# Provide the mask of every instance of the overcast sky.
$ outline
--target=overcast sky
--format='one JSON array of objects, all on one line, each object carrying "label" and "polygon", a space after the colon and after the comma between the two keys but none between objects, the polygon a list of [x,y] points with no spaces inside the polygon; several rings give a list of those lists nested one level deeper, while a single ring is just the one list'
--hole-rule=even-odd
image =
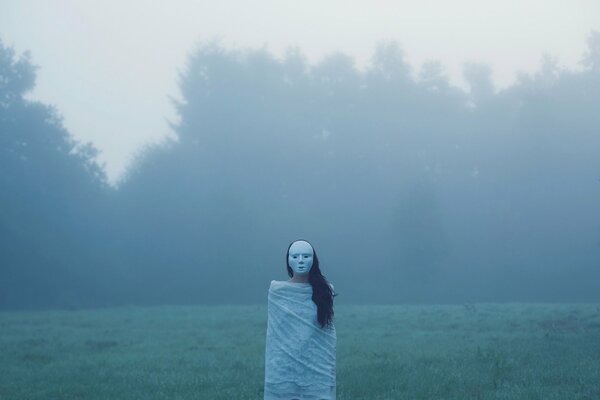
[{"label": "overcast sky", "polygon": [[6,45],[13,46],[18,54],[30,49],[35,64],[40,66],[36,88],[30,97],[57,106],[69,131],[80,141],[92,141],[101,151],[100,162],[105,163],[110,179],[115,181],[126,166],[132,153],[145,142],[158,140],[171,134],[165,119],[175,120],[174,111],[168,99],[169,95],[178,98],[177,71],[183,69],[187,56],[197,41],[220,39],[224,46],[265,46],[279,57],[288,46],[299,46],[312,64],[330,52],[341,51],[354,57],[358,66],[364,68],[377,43],[393,39],[399,42],[416,74],[423,61],[438,60],[444,64],[453,84],[465,87],[460,66],[465,62],[481,62],[491,65],[496,89],[500,90],[512,84],[518,71],[532,73],[538,69],[543,53],[556,57],[563,68],[577,69],[586,45],[586,39],[592,29],[600,30],[600,0],[506,0],[496,1],[438,0],[403,1],[297,0],[225,0],[203,1],[182,0],[156,1],[128,0],[0,0],[0,37]]}]

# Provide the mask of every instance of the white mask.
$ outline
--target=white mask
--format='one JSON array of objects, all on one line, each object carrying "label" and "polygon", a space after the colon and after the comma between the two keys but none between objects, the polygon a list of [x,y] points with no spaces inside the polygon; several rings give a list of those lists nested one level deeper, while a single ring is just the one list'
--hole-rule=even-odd
[{"label": "white mask", "polygon": [[314,254],[312,246],[306,241],[299,240],[293,243],[289,249],[288,262],[294,273],[300,275],[308,275],[313,263],[313,254]]}]

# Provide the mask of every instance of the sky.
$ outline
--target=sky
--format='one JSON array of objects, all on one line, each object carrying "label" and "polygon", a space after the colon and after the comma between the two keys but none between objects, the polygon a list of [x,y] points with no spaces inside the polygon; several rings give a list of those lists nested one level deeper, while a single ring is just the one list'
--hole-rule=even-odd
[{"label": "sky", "polygon": [[415,76],[423,62],[437,60],[445,65],[451,84],[467,89],[461,66],[472,62],[488,64],[492,69],[492,77],[497,91],[509,87],[520,73],[533,73],[539,68],[543,55],[553,56],[561,67],[576,70],[586,48],[586,40],[591,30],[600,30],[600,0],[479,0],[364,1],[336,0],[218,0],[208,1],[174,0],[152,1],[130,0],[0,0],[0,39],[19,54],[30,50],[33,63],[39,66],[36,88],[27,98],[56,106],[63,118],[64,125],[78,141],[93,143],[100,151],[99,162],[105,166],[110,182],[116,183],[140,146],[174,135],[167,123],[178,121],[169,97],[180,99],[176,74],[184,69],[187,58],[197,42],[217,40],[225,47],[266,47],[278,58],[291,46],[298,46],[312,64],[316,63],[329,53],[340,51],[354,57],[358,68],[365,69],[378,43],[395,40],[401,45]]}]

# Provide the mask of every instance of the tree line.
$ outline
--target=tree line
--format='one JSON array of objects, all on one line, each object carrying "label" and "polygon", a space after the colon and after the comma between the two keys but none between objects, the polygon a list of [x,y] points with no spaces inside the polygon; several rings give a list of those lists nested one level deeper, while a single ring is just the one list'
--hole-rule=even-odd
[{"label": "tree line", "polygon": [[4,308],[84,307],[128,304],[263,303],[270,279],[286,279],[284,252],[290,240],[306,238],[316,247],[324,274],[336,284],[341,302],[364,303],[496,301],[598,301],[599,295],[593,283],[600,277],[600,115],[600,34],[592,31],[578,71],[561,69],[553,58],[545,58],[541,69],[532,75],[521,74],[513,86],[495,93],[489,66],[469,63],[464,70],[469,92],[451,85],[441,62],[426,62],[416,73],[407,62],[400,46],[392,41],[378,46],[367,69],[359,70],[349,56],[336,52],[312,66],[298,49],[291,49],[280,59],[263,49],[227,49],[216,43],[198,43],[178,77],[182,100],[172,100],[179,118],[171,126],[177,137],[141,149],[118,186],[109,185],[105,172],[96,162],[97,150],[91,143],[78,143],[64,127],[57,109],[23,97],[35,87],[36,69],[28,52],[19,57],[0,41],[0,306]]}]

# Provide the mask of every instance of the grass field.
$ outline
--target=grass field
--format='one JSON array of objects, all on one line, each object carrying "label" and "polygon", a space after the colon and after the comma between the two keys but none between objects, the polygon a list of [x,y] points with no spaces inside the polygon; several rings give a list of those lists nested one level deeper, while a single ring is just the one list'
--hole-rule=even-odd
[{"label": "grass field", "polygon": [[[444,306],[336,306],[335,322],[338,338],[337,353],[337,394],[339,400],[384,399],[600,399],[600,305],[477,304]],[[262,399],[266,321],[266,306],[165,306],[144,308],[134,307],[80,311],[0,312],[0,399],[228,399]]]}]

